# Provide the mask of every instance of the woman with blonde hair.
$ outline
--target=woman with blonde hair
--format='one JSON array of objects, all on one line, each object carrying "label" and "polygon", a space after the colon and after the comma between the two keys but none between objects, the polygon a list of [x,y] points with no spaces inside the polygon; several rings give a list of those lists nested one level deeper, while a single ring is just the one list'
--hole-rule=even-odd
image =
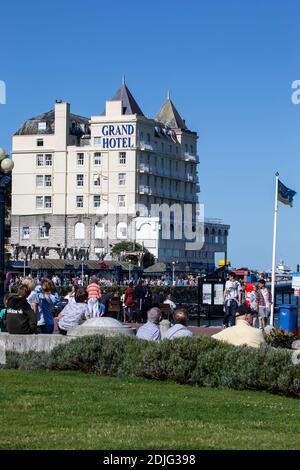
[{"label": "woman with blonde hair", "polygon": [[27,296],[27,300],[35,314],[37,314],[38,310],[38,306],[39,302],[37,293],[35,291],[35,283],[34,281],[30,276],[26,277],[22,280],[22,286],[26,287],[30,293],[28,297]]}]

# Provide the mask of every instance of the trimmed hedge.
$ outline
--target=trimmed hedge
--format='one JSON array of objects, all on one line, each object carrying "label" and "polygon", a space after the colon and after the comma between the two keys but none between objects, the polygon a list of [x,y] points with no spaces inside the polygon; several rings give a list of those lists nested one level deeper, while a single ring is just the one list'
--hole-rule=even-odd
[{"label": "trimmed hedge", "polygon": [[140,377],[158,380],[171,380],[183,384],[222,388],[264,390],[288,396],[300,397],[300,365],[294,365],[291,360],[291,353],[287,350],[278,350],[268,347],[263,347],[255,349],[244,346],[236,347],[213,339],[209,337],[191,337],[170,341],[166,340],[159,342],[148,342],[125,336],[107,337],[97,335],[88,337],[82,337],[56,348],[51,353],[32,353],[24,354],[8,353],[7,368],[62,370],[78,370],[90,373],[120,377]]}]

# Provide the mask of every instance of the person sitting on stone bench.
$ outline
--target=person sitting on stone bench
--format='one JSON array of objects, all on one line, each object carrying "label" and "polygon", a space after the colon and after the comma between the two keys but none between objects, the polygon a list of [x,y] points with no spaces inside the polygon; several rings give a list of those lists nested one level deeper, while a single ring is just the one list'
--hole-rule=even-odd
[{"label": "person sitting on stone bench", "polygon": [[153,307],[148,311],[147,316],[147,320],[146,324],[145,324],[138,329],[136,337],[140,339],[142,339],[150,341],[159,341],[161,338],[159,324],[161,317],[161,312],[159,308],[155,307]]},{"label": "person sitting on stone bench", "polygon": [[59,331],[62,335],[66,335],[70,329],[74,327],[79,325],[89,317],[89,311],[87,303],[88,295],[86,288],[78,288],[76,291],[74,301],[68,303],[60,313],[58,317],[58,327]]},{"label": "person sitting on stone bench", "polygon": [[253,347],[258,348],[262,345],[266,344],[262,330],[259,330],[253,327],[253,313],[251,309],[247,306],[243,304],[237,308],[236,318],[237,320],[236,325],[225,329],[218,333],[212,336],[212,338],[226,342],[236,346],[245,345]]},{"label": "person sitting on stone bench", "polygon": [[192,332],[187,328],[188,320],[188,311],[183,308],[179,308],[174,311],[173,317],[175,324],[166,332],[165,339],[173,339],[190,336],[193,336]]},{"label": "person sitting on stone bench", "polygon": [[30,294],[30,290],[25,286],[20,286],[17,291],[17,294],[12,294],[8,297],[7,304],[7,309],[4,315],[4,325],[7,330],[9,334],[17,334],[24,335],[33,334],[37,333],[37,323],[35,314],[33,310],[27,300],[27,298]]}]

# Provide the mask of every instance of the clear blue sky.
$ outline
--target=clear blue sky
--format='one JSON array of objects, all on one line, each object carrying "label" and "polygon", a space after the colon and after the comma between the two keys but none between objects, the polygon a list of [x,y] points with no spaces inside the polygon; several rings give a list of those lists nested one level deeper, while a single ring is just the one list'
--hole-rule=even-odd
[{"label": "clear blue sky", "polygon": [[44,2],[12,0],[1,5],[0,80],[5,80],[7,87],[7,105],[0,105],[0,144],[10,151],[12,134],[24,120],[51,108],[56,98],[70,101],[73,112],[88,116],[101,112],[106,99],[110,99],[118,87],[125,71],[127,84],[146,115],[152,117],[156,114],[170,89],[173,101],[190,128],[199,133],[201,200],[205,205],[206,216],[221,218],[231,226],[228,256],[234,265],[269,269],[271,265],[274,193],[274,172],[278,170],[284,183],[298,192],[293,209],[280,204],[278,243],[278,259],[283,258],[293,269],[300,260],[300,221],[299,217],[300,199],[300,107],[291,103],[291,83],[300,77],[299,32],[300,3],[295,0],[244,1],[238,0],[203,1],[199,0],[132,1],[73,0]]}]

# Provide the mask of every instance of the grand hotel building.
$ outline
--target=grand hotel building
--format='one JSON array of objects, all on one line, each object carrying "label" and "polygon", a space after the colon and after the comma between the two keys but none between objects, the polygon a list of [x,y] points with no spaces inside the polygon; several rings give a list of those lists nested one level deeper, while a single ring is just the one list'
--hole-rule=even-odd
[{"label": "grand hotel building", "polygon": [[178,220],[171,211],[170,238],[165,240],[162,234],[164,226],[161,214],[153,211],[153,204],[159,205],[188,204],[192,206],[192,230],[195,230],[197,219],[196,206],[200,189],[198,172],[197,133],[190,130],[179,114],[169,96],[154,119],[146,118],[124,82],[111,100],[107,101],[103,113],[89,119],[70,113],[70,104],[57,100],[51,111],[27,120],[14,135],[12,155],[14,163],[12,190],[12,218],[11,243],[31,259],[37,257],[72,259],[104,259],[114,244],[121,240],[132,239],[142,244],[153,253],[157,261],[168,263],[175,262],[189,270],[212,269],[216,252],[227,252],[227,239],[229,227],[216,220],[206,220],[204,230],[204,244],[202,248],[187,249],[186,240],[175,236]]}]

